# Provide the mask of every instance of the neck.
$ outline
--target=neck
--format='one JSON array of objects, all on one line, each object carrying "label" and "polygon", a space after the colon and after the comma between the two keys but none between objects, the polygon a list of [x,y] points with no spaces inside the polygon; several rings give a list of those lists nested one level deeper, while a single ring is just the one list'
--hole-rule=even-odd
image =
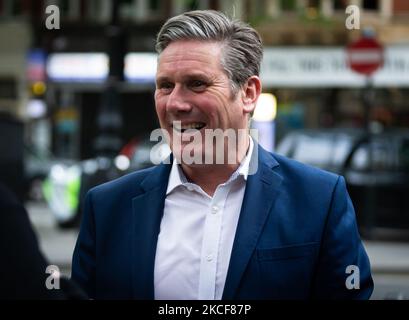
[{"label": "neck", "polygon": [[243,143],[244,147],[238,148],[236,157],[237,161],[233,164],[216,164],[208,165],[210,164],[200,165],[187,165],[182,163],[181,166],[187,179],[192,182],[200,186],[208,195],[213,196],[218,185],[219,185],[227,181],[230,177],[237,169],[240,165],[246,154],[249,148],[249,137],[247,137]]}]

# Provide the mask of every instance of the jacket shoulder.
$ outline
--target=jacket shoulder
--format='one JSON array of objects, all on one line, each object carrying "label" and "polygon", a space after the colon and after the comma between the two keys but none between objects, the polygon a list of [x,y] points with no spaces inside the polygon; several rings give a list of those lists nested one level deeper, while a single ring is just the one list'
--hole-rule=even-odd
[{"label": "jacket shoulder", "polygon": [[340,177],[338,174],[331,172],[309,165],[308,165],[275,153],[271,155],[276,159],[277,163],[278,162],[281,174],[291,181],[299,183],[302,185],[308,185],[312,187],[317,186],[327,185],[328,187],[332,187],[336,184]]}]

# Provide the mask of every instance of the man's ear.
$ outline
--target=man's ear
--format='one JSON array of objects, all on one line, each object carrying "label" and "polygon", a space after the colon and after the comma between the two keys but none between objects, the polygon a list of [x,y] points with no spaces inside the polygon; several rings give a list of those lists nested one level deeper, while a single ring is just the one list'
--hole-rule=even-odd
[{"label": "man's ear", "polygon": [[242,88],[242,92],[243,112],[245,113],[252,114],[256,106],[257,101],[261,93],[262,87],[260,78],[257,76],[251,76],[247,81]]}]

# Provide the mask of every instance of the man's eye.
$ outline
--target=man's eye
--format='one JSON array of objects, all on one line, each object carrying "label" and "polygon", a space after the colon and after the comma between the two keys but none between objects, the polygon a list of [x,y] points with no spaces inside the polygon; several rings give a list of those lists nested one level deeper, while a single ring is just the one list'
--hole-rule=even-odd
[{"label": "man's eye", "polygon": [[193,90],[201,90],[205,89],[207,85],[204,81],[198,80],[194,80],[190,82],[189,85]]},{"label": "man's eye", "polygon": [[165,82],[166,83],[162,83],[158,84],[158,88],[166,92],[171,91],[173,89],[173,85],[171,83]]}]

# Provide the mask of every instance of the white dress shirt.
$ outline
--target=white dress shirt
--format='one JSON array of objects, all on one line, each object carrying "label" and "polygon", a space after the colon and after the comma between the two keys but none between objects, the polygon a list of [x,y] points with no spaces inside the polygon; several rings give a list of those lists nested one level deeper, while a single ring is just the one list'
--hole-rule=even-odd
[{"label": "white dress shirt", "polygon": [[188,181],[174,158],[171,170],[166,195],[163,217],[161,223],[156,252],[154,275],[154,285],[155,299],[164,299],[177,300],[181,299],[220,300],[222,297],[230,259],[232,248],[244,195],[249,168],[249,164],[253,148],[253,140],[249,137],[250,143],[249,148],[246,156],[239,167],[225,183],[218,185],[212,198],[197,185]]}]

